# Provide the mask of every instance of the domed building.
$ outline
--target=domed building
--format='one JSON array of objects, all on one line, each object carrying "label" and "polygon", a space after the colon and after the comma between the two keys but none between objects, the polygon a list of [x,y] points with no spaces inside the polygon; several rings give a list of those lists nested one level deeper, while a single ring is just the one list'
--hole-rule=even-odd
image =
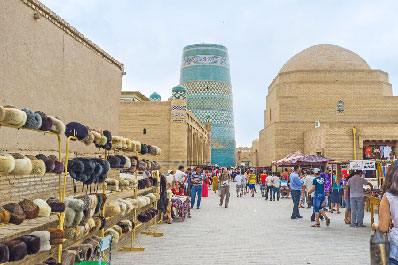
[{"label": "domed building", "polygon": [[183,86],[179,85],[178,85],[172,88],[172,98],[173,100],[178,99],[186,100],[186,94],[187,94],[186,90]]},{"label": "domed building", "polygon": [[[302,51],[289,59],[269,86],[264,115],[264,129],[260,131],[259,144],[259,162],[261,166],[269,166],[271,162],[282,158],[291,152],[300,151],[309,154],[316,154],[340,160],[372,158],[365,154],[365,150],[374,149],[383,149],[383,154],[378,154],[382,158],[396,149],[396,140],[398,140],[398,97],[393,97],[392,88],[386,72],[372,69],[363,58],[351,51],[335,45],[322,44],[313,46]],[[354,136],[356,147],[354,151]]]},{"label": "domed building", "polygon": [[161,97],[157,92],[153,92],[150,96],[151,97],[149,97],[151,101],[161,101]]}]

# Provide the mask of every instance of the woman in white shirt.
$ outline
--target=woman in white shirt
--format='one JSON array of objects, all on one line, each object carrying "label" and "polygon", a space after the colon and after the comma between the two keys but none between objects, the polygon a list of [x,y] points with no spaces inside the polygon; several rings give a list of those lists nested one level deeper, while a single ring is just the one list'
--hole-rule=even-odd
[{"label": "woman in white shirt", "polygon": [[379,224],[373,223],[373,229],[385,233],[389,232],[389,228],[390,218],[392,221],[394,226],[390,232],[390,265],[398,265],[398,160],[389,167],[385,180],[383,187],[384,195],[381,201],[379,211]]}]

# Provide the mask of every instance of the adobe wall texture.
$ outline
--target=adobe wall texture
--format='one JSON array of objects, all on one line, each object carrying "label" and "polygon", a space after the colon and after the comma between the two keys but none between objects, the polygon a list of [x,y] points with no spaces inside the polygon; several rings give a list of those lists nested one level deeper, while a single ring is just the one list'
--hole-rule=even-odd
[{"label": "adobe wall texture", "polygon": [[[123,66],[110,56],[37,1],[1,0],[0,7],[4,15],[0,17],[0,48],[2,52],[0,58],[0,105],[13,105],[19,108],[27,107],[32,110],[40,110],[50,115],[60,118],[65,124],[73,120],[100,130],[109,129],[114,135],[118,134],[119,97],[122,86],[122,78]],[[25,150],[34,153],[42,151],[49,151],[57,149],[56,137],[39,133],[5,128],[0,128],[0,149],[11,151]],[[71,149],[80,153],[92,153],[96,151],[95,147],[88,148],[81,143],[72,143]],[[34,19],[34,6],[41,14],[40,19]]]}]

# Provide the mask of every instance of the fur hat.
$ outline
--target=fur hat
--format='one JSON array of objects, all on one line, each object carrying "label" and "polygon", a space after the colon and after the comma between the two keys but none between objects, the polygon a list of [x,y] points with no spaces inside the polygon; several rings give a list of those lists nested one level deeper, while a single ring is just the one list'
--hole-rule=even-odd
[{"label": "fur hat", "polygon": [[70,160],[68,162],[68,171],[71,177],[74,179],[79,181],[86,180],[89,178],[83,174],[84,168],[84,163],[78,158],[74,158],[76,159]]},{"label": "fur hat", "polygon": [[48,258],[45,262],[44,260],[44,264],[51,265],[60,265],[62,264],[58,263],[56,259],[52,257]]},{"label": "fur hat", "polygon": [[121,212],[121,210],[119,204],[117,202],[111,201],[112,202],[108,202],[105,206],[105,217],[111,217],[119,215]]},{"label": "fur hat", "polygon": [[102,134],[101,139],[99,145],[102,146],[106,145],[107,141],[107,137],[103,135]]},{"label": "fur hat", "polygon": [[132,141],[130,139],[126,139],[126,151],[130,151],[132,148]]},{"label": "fur hat", "polygon": [[19,240],[23,242],[27,245],[27,254],[29,255],[38,253],[40,249],[40,238],[34,235],[27,235],[19,237],[16,239]]},{"label": "fur hat", "polygon": [[76,241],[78,239],[80,232],[80,230],[76,228],[66,228],[64,231],[64,235],[65,239],[71,240],[72,241]]},{"label": "fur hat", "polygon": [[38,216],[41,217],[49,217],[51,213],[51,209],[47,202],[41,199],[35,199],[33,202],[39,207],[39,211]]},{"label": "fur hat", "polygon": [[50,228],[46,230],[49,232],[50,232],[50,240],[57,239],[64,239],[64,231],[58,228]]},{"label": "fur hat", "polygon": [[100,215],[99,217],[101,221],[101,227],[100,225],[99,230],[101,230],[105,228],[106,224],[107,224],[106,219],[105,217]]},{"label": "fur hat", "polygon": [[137,169],[143,171],[147,169],[147,163],[143,160],[139,160],[137,164]]},{"label": "fur hat", "polygon": [[92,251],[92,256],[93,260],[96,260],[98,258],[98,254],[99,242],[93,238],[88,238],[83,241],[83,244],[87,244],[91,245]]},{"label": "fur hat", "polygon": [[15,168],[15,160],[13,156],[9,154],[0,153],[0,172],[7,173],[8,173],[12,172]]},{"label": "fur hat", "polygon": [[75,260],[77,255],[76,251],[68,250],[64,250],[62,253],[62,258],[61,256],[62,261],[62,265],[73,265],[75,264]]},{"label": "fur hat", "polygon": [[32,164],[30,160],[26,157],[18,153],[11,153],[15,160],[15,166],[14,170],[10,172],[10,174],[15,175],[28,175],[31,173],[32,169]]},{"label": "fur hat", "polygon": [[23,127],[24,128],[34,129],[39,130],[42,125],[42,120],[41,116],[37,113],[35,113],[30,110],[26,108],[23,108],[22,111],[26,112],[27,118],[26,122]]},{"label": "fur hat", "polygon": [[26,123],[27,119],[27,114],[23,111],[16,108],[12,106],[3,106],[5,107],[0,106],[0,116],[1,120],[0,121],[7,124],[14,125],[18,127],[21,127]]},{"label": "fur hat", "polygon": [[46,172],[46,166],[44,161],[42,160],[37,159],[35,156],[27,155],[26,157],[31,160],[32,167],[32,171],[30,173],[31,175],[36,176],[43,176]]},{"label": "fur hat", "polygon": [[111,235],[113,236],[113,240],[116,244],[120,238],[120,236],[118,232],[112,228],[110,228],[105,231],[105,236]]},{"label": "fur hat", "polygon": [[131,168],[131,161],[129,157],[125,156],[126,164],[125,162],[124,168],[129,169]]},{"label": "fur hat", "polygon": [[99,145],[101,141],[101,137],[102,135],[98,132],[93,130],[92,133],[94,138],[93,142],[98,145]]},{"label": "fur hat", "polygon": [[40,210],[38,206],[32,201],[27,199],[24,199],[18,203],[19,205],[22,209],[26,217],[26,219],[32,219],[37,218]]},{"label": "fur hat", "polygon": [[110,155],[107,157],[107,161],[110,163],[110,167],[113,168],[121,168],[121,159],[119,157]]},{"label": "fur hat", "polygon": [[65,211],[65,203],[62,203],[59,199],[52,197],[51,197],[46,201],[49,206],[50,206],[51,210],[51,212],[56,212],[60,213]]},{"label": "fur hat", "polygon": [[35,112],[40,115],[42,119],[42,124],[40,128],[40,130],[45,131],[50,131],[52,126],[52,122],[51,118],[47,117],[47,115],[43,112],[39,111]]},{"label": "fur hat", "polygon": [[62,174],[64,172],[65,168],[63,163],[59,161],[56,158],[51,160],[55,161],[54,162],[54,168],[52,172],[58,174]]},{"label": "fur hat", "polygon": [[66,125],[65,135],[68,137],[70,136],[74,136],[80,141],[81,141],[88,136],[88,128],[82,124],[81,124],[77,122],[71,122]]},{"label": "fur hat", "polygon": [[149,221],[150,221],[151,218],[150,218],[146,212],[144,212],[140,213],[137,217],[137,220],[141,222],[141,223],[145,223]]},{"label": "fur hat", "polygon": [[123,167],[124,167],[124,166],[126,163],[126,157],[122,155],[116,155],[116,157],[120,159],[120,166]]},{"label": "fur hat", "polygon": [[27,246],[23,241],[15,239],[14,239],[4,242],[4,244],[8,247],[9,253],[9,260],[7,261],[11,262],[18,261],[24,259],[27,254]]},{"label": "fur hat", "polygon": [[0,243],[0,263],[5,263],[9,261],[9,251],[8,246],[2,243]]},{"label": "fur hat", "polygon": [[10,220],[11,215],[9,211],[8,211],[2,207],[0,207],[0,224],[8,224]]},{"label": "fur hat", "polygon": [[24,221],[26,217],[24,213],[22,208],[16,203],[8,203],[10,204],[3,205],[3,208],[8,211],[9,211],[11,215],[10,220],[9,222],[13,224],[19,225],[20,224]]},{"label": "fur hat", "polygon": [[48,116],[52,121],[52,126],[50,130],[53,132],[57,133],[59,135],[63,135],[65,133],[65,129],[66,129],[65,125],[61,120],[57,118],[52,116]]},{"label": "fur hat", "polygon": [[102,203],[100,209],[103,210],[104,209],[107,198],[106,194],[102,193],[99,193],[99,194],[102,198]]},{"label": "fur hat", "polygon": [[94,141],[94,136],[93,131],[89,130],[88,129],[88,133],[87,137],[82,140],[85,145],[89,145],[93,143]]},{"label": "fur hat", "polygon": [[122,149],[123,147],[123,137],[119,136],[112,136],[112,149]]},{"label": "fur hat", "polygon": [[131,231],[131,230],[130,226],[126,223],[122,222],[118,222],[117,225],[118,226],[122,229],[122,233],[127,233]]},{"label": "fur hat", "polygon": [[89,226],[91,231],[92,230],[96,227],[95,221],[91,216],[90,218],[88,218],[87,223]]},{"label": "fur hat", "polygon": [[50,240],[50,232],[48,231],[35,231],[30,234],[36,236],[40,238],[40,252],[43,251],[48,251],[51,249]]}]

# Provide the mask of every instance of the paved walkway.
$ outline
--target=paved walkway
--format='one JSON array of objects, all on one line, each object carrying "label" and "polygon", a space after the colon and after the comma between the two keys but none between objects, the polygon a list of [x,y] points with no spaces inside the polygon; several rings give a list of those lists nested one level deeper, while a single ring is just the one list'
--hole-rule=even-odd
[{"label": "paved walkway", "polygon": [[[231,189],[231,197],[229,209],[218,207],[218,196],[209,191],[210,198],[202,198],[202,206],[198,211],[195,207],[192,211],[193,217],[183,222],[176,222],[170,225],[166,224],[160,226],[159,231],[164,232],[164,237],[156,238],[140,235],[138,239],[140,245],[146,248],[145,252],[137,253],[115,252],[112,258],[112,264],[120,265],[133,264],[273,264],[292,264],[296,265],[305,264],[325,265],[330,264],[369,264],[370,215],[366,214],[365,219],[366,228],[351,228],[343,222],[343,214],[329,214],[331,221],[330,227],[326,227],[323,221],[320,228],[311,228],[309,218],[313,210],[301,209],[301,214],[305,218],[297,220],[290,220],[292,205],[291,198],[273,202],[265,201],[258,192],[254,199],[248,195],[237,199],[235,190]],[[232,184],[231,188],[236,186]]]}]

